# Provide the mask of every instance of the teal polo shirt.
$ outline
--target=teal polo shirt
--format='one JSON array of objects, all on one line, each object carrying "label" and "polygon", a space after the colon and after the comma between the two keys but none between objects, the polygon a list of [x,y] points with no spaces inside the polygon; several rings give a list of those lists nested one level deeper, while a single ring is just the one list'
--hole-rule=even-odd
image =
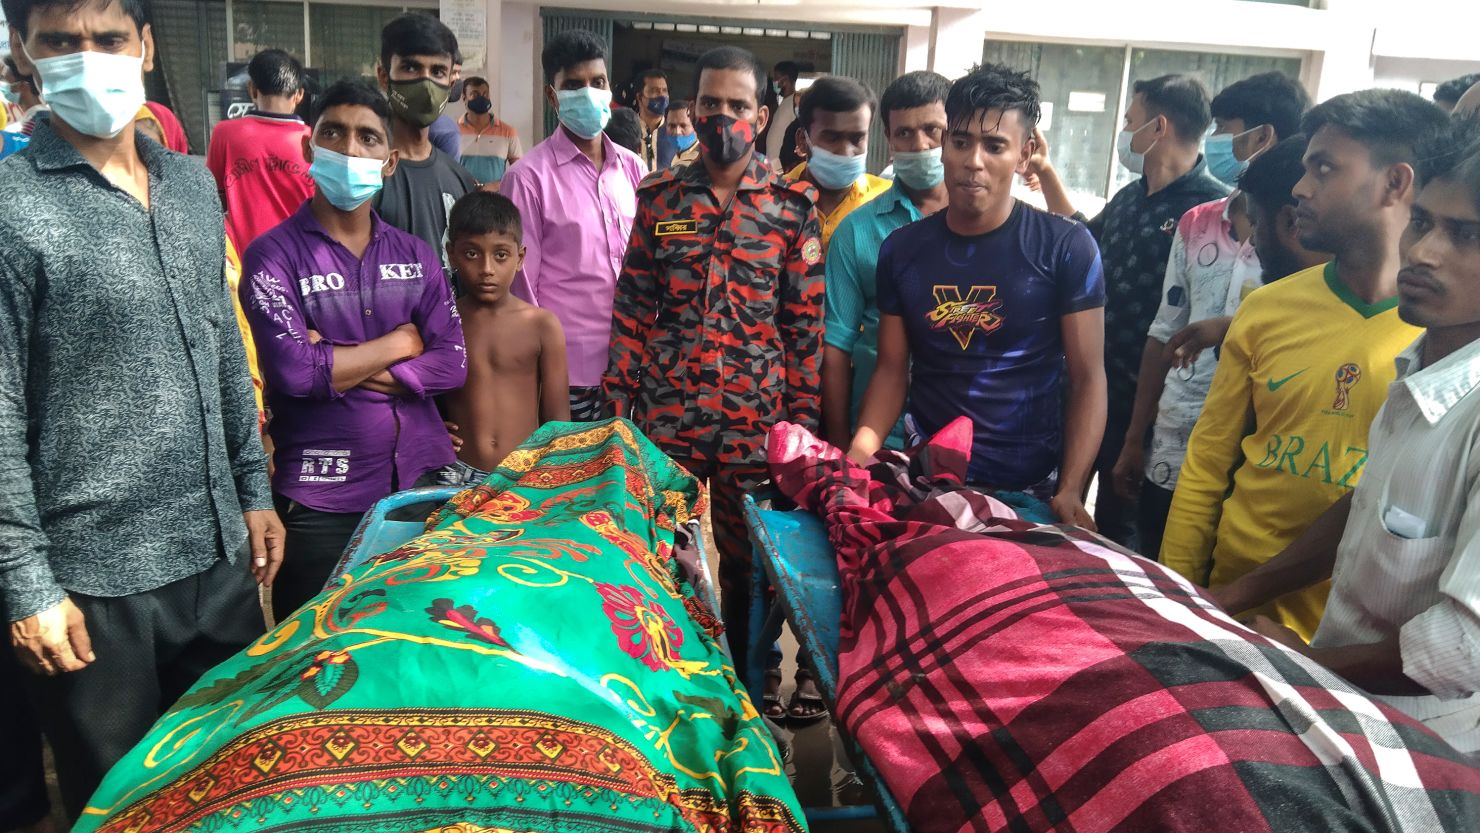
[{"label": "teal polo shirt", "polygon": [[[896,185],[849,213],[833,233],[826,256],[825,343],[851,355],[854,370],[851,410],[851,427],[856,431],[863,396],[877,364],[879,312],[877,305],[875,275],[879,253],[885,239],[894,231],[923,217],[903,190]],[[903,416],[887,438],[886,448],[904,448]]]}]

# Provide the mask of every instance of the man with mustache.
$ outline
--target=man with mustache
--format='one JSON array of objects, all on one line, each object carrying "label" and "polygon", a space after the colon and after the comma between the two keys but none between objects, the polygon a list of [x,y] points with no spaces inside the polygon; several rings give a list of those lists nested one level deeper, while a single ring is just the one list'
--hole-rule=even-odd
[{"label": "man with mustache", "polygon": [[891,233],[879,253],[876,276],[879,316],[877,365],[865,394],[850,456],[865,461],[881,447],[909,398],[911,417],[928,436],[963,414],[974,420],[974,438],[968,477],[972,484],[993,492],[1025,492],[1048,504],[1057,521],[1094,528],[1081,498],[1101,441],[1106,415],[1106,380],[1103,356],[1105,287],[1099,251],[1085,225],[1026,206],[1010,195],[1014,174],[1024,172],[1035,147],[1033,133],[1040,116],[1039,87],[1028,75],[987,63],[953,84],[945,100],[946,131],[942,153],[947,209]]},{"label": "man with mustache", "polygon": [[[1393,360],[1420,332],[1399,318],[1396,308],[1399,243],[1413,201],[1416,148],[1444,129],[1449,121],[1437,107],[1414,94],[1393,90],[1369,90],[1334,97],[1307,112],[1301,128],[1310,138],[1304,158],[1305,175],[1293,188],[1297,236],[1304,249],[1331,252],[1334,259],[1253,291],[1234,316],[1202,414],[1191,436],[1163,538],[1161,561],[1197,584],[1216,588],[1231,582],[1271,559],[1357,484],[1368,458],[1367,431],[1394,377]],[[1310,638],[1320,620],[1327,590],[1324,583],[1274,600],[1261,611]]]},{"label": "man with mustache", "polygon": [[1213,594],[1229,612],[1245,611],[1288,592],[1331,579],[1330,600],[1309,646],[1289,629],[1261,616],[1254,622],[1255,629],[1305,654],[1423,722],[1457,749],[1475,757],[1480,747],[1480,575],[1480,393],[1480,224],[1480,122],[1472,118],[1455,122],[1444,137],[1418,150],[1417,176],[1421,187],[1400,243],[1402,269],[1396,275],[1398,317],[1426,331],[1396,358],[1397,377],[1371,426],[1366,472],[1361,482],[1322,514],[1301,536],[1265,564]]},{"label": "man with mustache", "polygon": [[736,669],[744,674],[752,559],[742,504],[743,495],[768,478],[764,441],[771,426],[784,419],[820,432],[823,275],[821,229],[814,203],[816,188],[804,182],[787,185],[756,151],[755,142],[770,113],[760,102],[766,74],[753,55],[735,47],[721,47],[705,53],[696,64],[697,86],[693,114],[702,154],[699,161],[651,175],[639,189],[631,240],[615,293],[610,354],[603,385],[611,416],[631,416],[647,437],[699,479],[709,482],[726,629]]}]

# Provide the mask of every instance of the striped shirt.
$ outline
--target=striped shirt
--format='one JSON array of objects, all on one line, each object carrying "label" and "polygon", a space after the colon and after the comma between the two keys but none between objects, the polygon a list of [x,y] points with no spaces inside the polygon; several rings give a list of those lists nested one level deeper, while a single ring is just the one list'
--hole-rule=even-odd
[{"label": "striped shirt", "polygon": [[459,120],[461,163],[480,184],[500,183],[508,166],[519,159],[524,153],[515,127],[494,117],[487,126],[480,128],[470,122],[468,115]]},{"label": "striped shirt", "polygon": [[1376,643],[1398,635],[1405,674],[1435,696],[1382,698],[1424,723],[1459,750],[1474,755],[1480,747],[1480,653],[1480,393],[1480,341],[1472,343],[1428,367],[1422,367],[1423,336],[1396,358],[1398,376],[1371,427],[1366,471],[1354,494],[1352,508],[1339,548],[1327,610],[1311,644],[1320,648]]}]

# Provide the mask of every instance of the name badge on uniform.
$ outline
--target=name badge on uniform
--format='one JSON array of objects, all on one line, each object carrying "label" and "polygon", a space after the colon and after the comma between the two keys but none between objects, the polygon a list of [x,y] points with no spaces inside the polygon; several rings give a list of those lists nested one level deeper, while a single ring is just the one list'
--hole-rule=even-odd
[{"label": "name badge on uniform", "polygon": [[655,235],[661,237],[698,234],[698,221],[694,219],[680,220],[660,221],[655,224]]}]

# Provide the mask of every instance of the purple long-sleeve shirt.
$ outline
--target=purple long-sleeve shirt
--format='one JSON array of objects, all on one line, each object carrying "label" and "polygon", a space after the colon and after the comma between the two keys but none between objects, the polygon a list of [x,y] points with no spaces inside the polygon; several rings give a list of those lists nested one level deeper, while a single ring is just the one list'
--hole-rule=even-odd
[{"label": "purple long-sleeve shirt", "polygon": [[[421,475],[455,460],[450,441],[432,396],[461,387],[466,375],[464,342],[458,315],[438,257],[426,243],[372,216],[372,240],[360,259],[327,234],[306,203],[293,215],[258,239],[245,251],[240,296],[256,347],[271,418],[267,429],[275,445],[273,492],[314,509],[331,512],[363,512],[396,489],[410,488]],[[410,391],[410,395],[394,396],[356,387],[340,394],[332,385],[333,345],[357,345],[379,337],[406,323],[416,324],[424,344],[422,355],[390,366],[389,373]],[[310,343],[308,330],[318,331],[324,341]]]}]

